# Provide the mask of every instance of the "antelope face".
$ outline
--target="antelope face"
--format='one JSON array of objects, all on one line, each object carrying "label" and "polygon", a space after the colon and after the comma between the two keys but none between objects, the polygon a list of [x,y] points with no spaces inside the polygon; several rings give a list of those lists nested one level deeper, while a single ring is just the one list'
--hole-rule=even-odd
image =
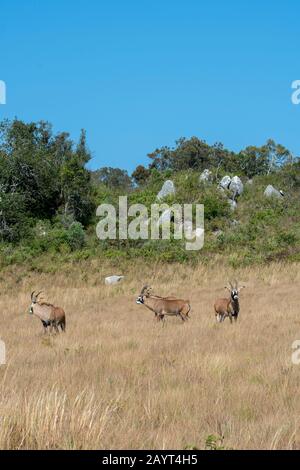
[{"label": "antelope face", "polygon": [[246,286],[240,286],[239,288],[239,285],[237,281],[236,280],[234,284],[233,285],[230,281],[229,284],[230,287],[226,286],[225,287],[230,293],[231,300],[234,301],[238,301],[239,297],[239,292]]},{"label": "antelope face", "polygon": [[235,289],[231,289],[231,299],[234,301],[238,300],[239,296],[239,294],[238,290],[234,288]]},{"label": "antelope face", "polygon": [[29,314],[33,314],[33,309],[34,305],[38,302],[38,297],[41,293],[41,291],[36,295],[35,296],[35,291],[33,291],[31,295],[31,304],[29,310]]},{"label": "antelope face", "polygon": [[139,304],[144,304],[144,299],[150,296],[151,290],[152,290],[151,287],[147,286],[144,286],[140,294],[136,300],[136,303]]},{"label": "antelope face", "polygon": [[144,302],[144,298],[141,294],[136,300],[136,303],[139,304],[143,304]]}]

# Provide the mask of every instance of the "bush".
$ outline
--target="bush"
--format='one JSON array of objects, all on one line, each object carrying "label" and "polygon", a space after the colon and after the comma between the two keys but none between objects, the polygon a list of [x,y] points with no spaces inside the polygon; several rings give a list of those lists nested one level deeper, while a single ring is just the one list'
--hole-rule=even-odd
[{"label": "bush", "polygon": [[67,235],[68,244],[70,247],[72,251],[78,250],[83,248],[85,244],[85,232],[83,227],[81,223],[79,222],[73,222],[68,230]]}]

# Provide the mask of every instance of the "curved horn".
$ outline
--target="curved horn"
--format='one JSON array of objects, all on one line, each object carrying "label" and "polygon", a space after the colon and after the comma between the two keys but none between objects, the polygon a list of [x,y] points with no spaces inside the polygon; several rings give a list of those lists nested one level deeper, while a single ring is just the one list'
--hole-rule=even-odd
[{"label": "curved horn", "polygon": [[230,284],[231,289],[233,289],[233,286],[230,280],[229,282],[229,286]]},{"label": "curved horn", "polygon": [[150,286],[146,285],[142,288],[141,292],[141,296],[149,287]]},{"label": "curved horn", "polygon": [[235,278],[235,284],[237,290],[238,288],[238,282]]},{"label": "curved horn", "polygon": [[31,301],[33,298],[33,296],[35,292],[34,290],[31,294]]},{"label": "curved horn", "polygon": [[37,295],[36,294],[36,298],[38,298],[38,296],[44,291],[39,291]]}]

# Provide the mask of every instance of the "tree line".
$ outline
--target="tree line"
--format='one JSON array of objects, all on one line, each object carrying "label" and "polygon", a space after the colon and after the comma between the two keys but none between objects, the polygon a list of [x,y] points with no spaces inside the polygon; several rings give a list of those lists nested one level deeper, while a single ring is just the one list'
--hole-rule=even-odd
[{"label": "tree line", "polygon": [[289,150],[271,140],[261,147],[250,146],[238,153],[225,149],[221,142],[211,145],[196,137],[179,139],[173,148],[165,146],[154,151],[148,155],[150,162],[148,166],[139,165],[130,176],[125,169],[105,167],[94,171],[88,169],[87,165],[92,158],[86,142],[86,133],[82,129],[78,142],[74,142],[66,132],[54,133],[51,125],[47,122],[26,123],[16,119],[12,121],[5,120],[0,123],[0,241],[16,242],[27,236],[37,220],[50,220],[68,227],[76,222],[84,227],[88,226],[94,216],[96,207],[101,201],[97,200],[99,196],[97,189],[103,186],[118,191],[135,191],[148,185],[158,172],[177,172],[189,170],[200,172],[207,168],[217,173],[228,172],[251,178],[256,175],[268,174],[296,160]]}]

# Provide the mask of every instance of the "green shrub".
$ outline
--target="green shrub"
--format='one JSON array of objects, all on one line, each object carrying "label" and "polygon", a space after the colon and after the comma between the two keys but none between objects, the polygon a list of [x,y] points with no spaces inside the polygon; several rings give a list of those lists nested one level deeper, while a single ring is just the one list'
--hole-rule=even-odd
[{"label": "green shrub", "polygon": [[85,245],[85,232],[83,227],[81,223],[79,222],[73,222],[68,230],[67,235],[68,244],[70,247],[72,251],[78,250],[83,248]]}]

